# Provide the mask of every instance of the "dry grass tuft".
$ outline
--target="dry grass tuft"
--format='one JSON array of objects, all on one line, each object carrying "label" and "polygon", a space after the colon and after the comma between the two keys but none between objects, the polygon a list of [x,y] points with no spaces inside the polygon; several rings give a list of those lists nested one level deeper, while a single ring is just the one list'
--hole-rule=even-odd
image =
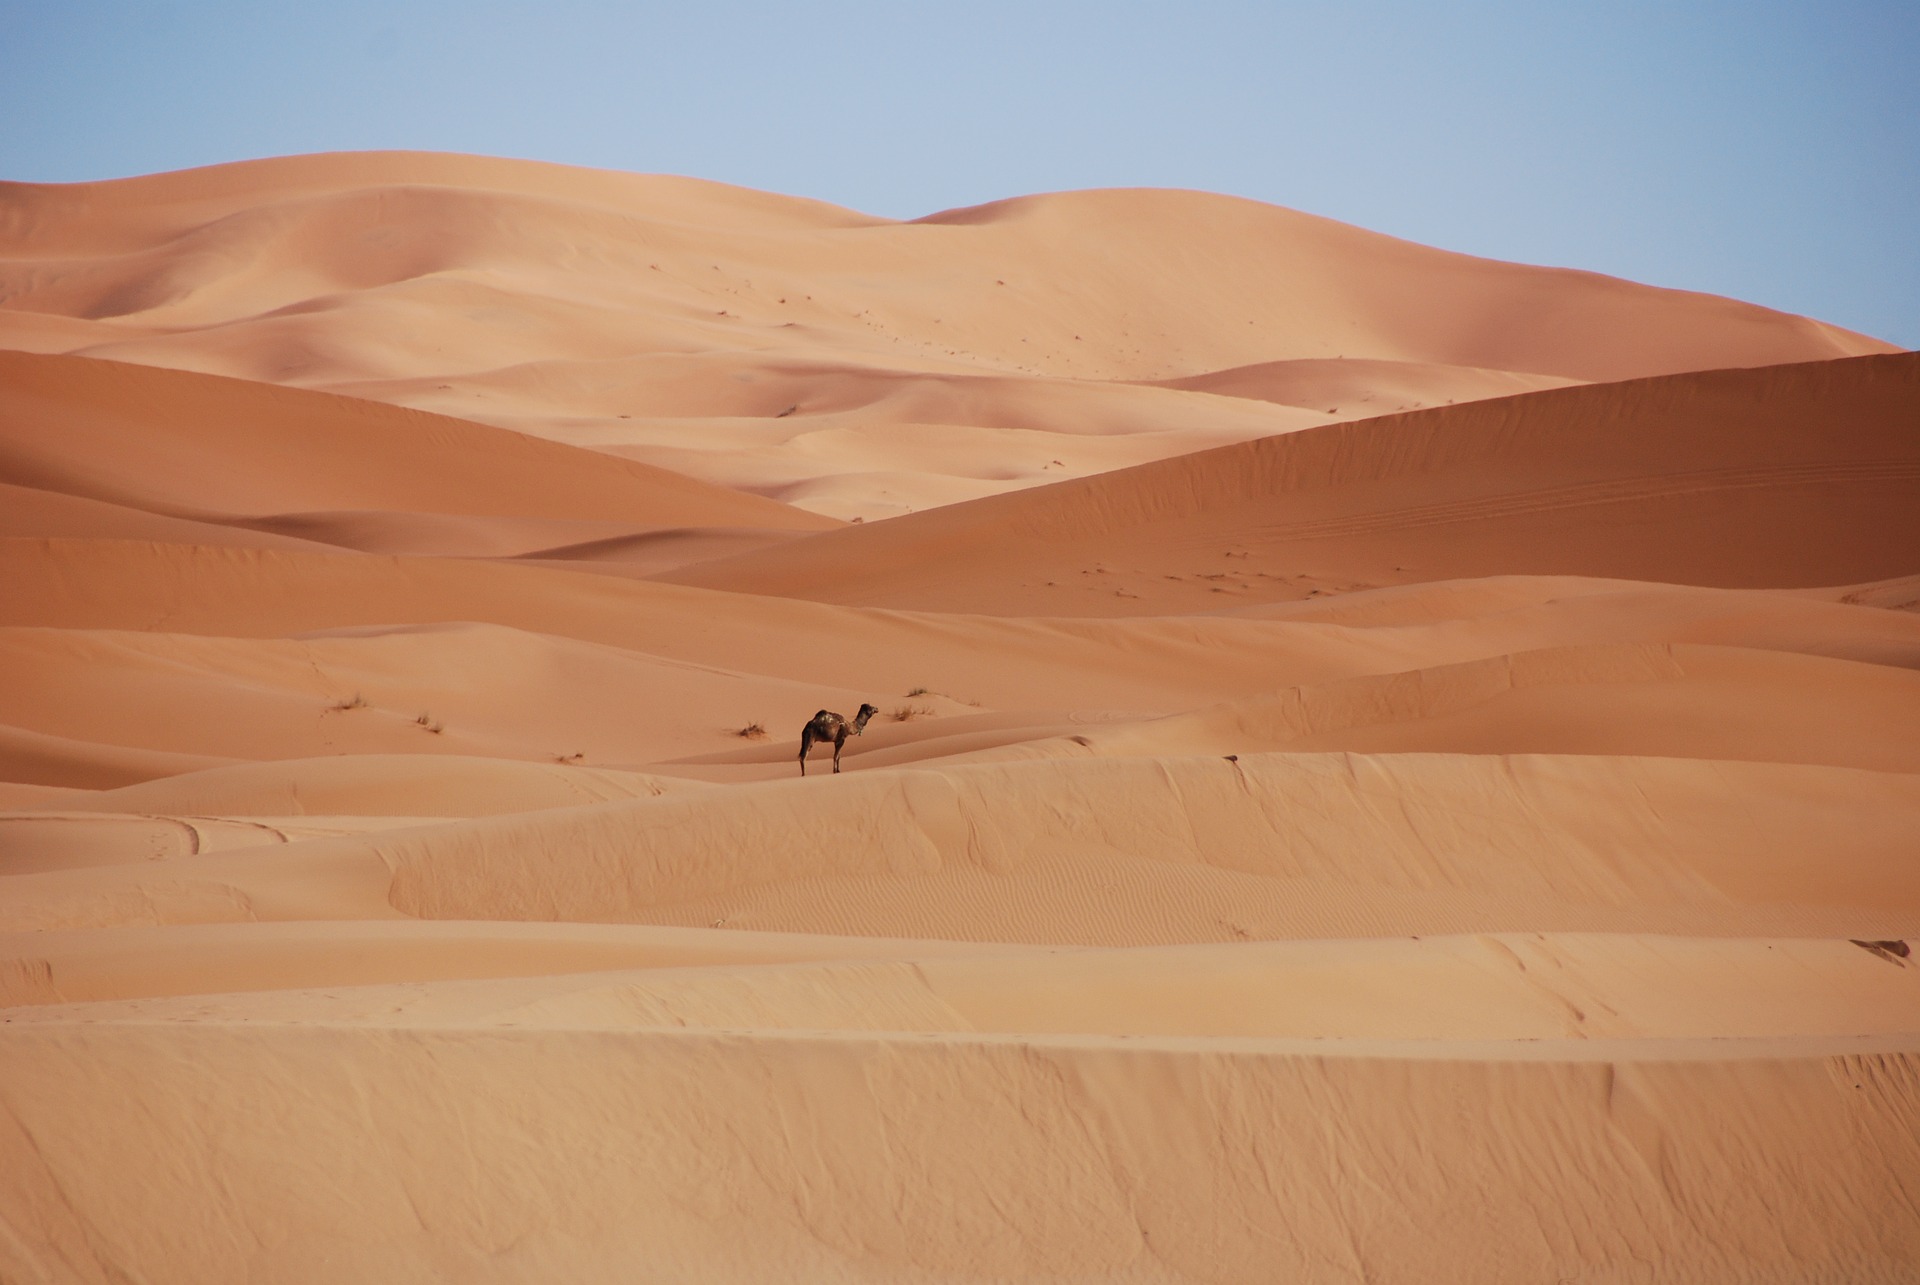
[{"label": "dry grass tuft", "polygon": [[444,730],[444,724],[433,719],[430,713],[423,712],[413,721],[431,734],[441,734]]},{"label": "dry grass tuft", "polygon": [[745,739],[756,740],[766,739],[768,734],[763,725],[757,722],[753,722],[735,731],[735,735]]},{"label": "dry grass tuft", "polygon": [[343,712],[367,707],[369,703],[362,694],[356,693],[351,699],[344,699],[336,701],[326,707],[329,712]]},{"label": "dry grass tuft", "polygon": [[890,715],[891,720],[897,722],[904,722],[911,721],[917,718],[931,716],[936,712],[929,707],[916,705],[906,705],[895,708]]}]

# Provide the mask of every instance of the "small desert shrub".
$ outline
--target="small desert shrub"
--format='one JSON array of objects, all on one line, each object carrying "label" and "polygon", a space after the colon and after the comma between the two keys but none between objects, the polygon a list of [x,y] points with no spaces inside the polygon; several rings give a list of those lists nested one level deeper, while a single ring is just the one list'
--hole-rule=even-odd
[{"label": "small desert shrub", "polygon": [[911,705],[899,706],[891,712],[890,717],[894,722],[903,722],[910,721],[916,718],[931,716],[935,713],[931,708],[925,706]]},{"label": "small desert shrub", "polygon": [[343,712],[367,707],[368,703],[362,694],[357,693],[350,699],[337,700],[326,708],[330,711]]},{"label": "small desert shrub", "polygon": [[430,713],[423,712],[413,721],[431,734],[441,734],[444,730],[444,724],[433,719]]},{"label": "small desert shrub", "polygon": [[928,687],[920,686],[912,689],[904,695],[910,698],[934,694]]},{"label": "small desert shrub", "polygon": [[734,734],[742,738],[756,740],[765,738],[769,735],[763,725],[758,722],[752,722],[737,730]]}]

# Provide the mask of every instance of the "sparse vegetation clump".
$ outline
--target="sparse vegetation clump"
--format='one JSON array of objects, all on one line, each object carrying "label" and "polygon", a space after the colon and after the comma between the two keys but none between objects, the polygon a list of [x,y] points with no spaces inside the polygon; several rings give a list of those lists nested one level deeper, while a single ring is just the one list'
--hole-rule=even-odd
[{"label": "sparse vegetation clump", "polygon": [[343,712],[367,707],[369,703],[362,694],[356,692],[352,698],[338,700],[327,706],[328,712]]},{"label": "sparse vegetation clump", "polygon": [[905,694],[909,699],[916,697],[935,694],[928,688],[923,686],[919,686],[912,689]]},{"label": "sparse vegetation clump", "polygon": [[764,726],[758,722],[752,722],[736,730],[734,734],[744,739],[757,740],[766,739],[768,734]]},{"label": "sparse vegetation clump", "polygon": [[444,730],[444,723],[434,720],[429,712],[423,712],[413,721],[419,726],[431,734],[441,734]]},{"label": "sparse vegetation clump", "polygon": [[890,715],[891,720],[897,722],[906,722],[922,717],[932,716],[935,711],[929,707],[921,705],[904,705],[894,709]]}]

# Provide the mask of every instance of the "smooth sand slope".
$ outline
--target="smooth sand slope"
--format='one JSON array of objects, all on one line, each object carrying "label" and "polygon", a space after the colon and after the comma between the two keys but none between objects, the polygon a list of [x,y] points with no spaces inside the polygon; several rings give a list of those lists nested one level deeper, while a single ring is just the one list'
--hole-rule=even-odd
[{"label": "smooth sand slope", "polygon": [[663,573],[680,582],[838,602],[1017,614],[1122,615],[1197,611],[1392,584],[1495,575],[1562,573],[1725,586],[1819,585],[1872,580],[1909,573],[1920,534],[1920,355],[1903,354],[1753,370],[1699,373],[1552,391],[1287,434],[1074,482],[1047,491],[1003,496]]},{"label": "smooth sand slope", "polygon": [[[769,539],[838,525],[827,519],[653,468],[464,421],[352,399],[229,379],[80,358],[0,352],[0,479],[11,487],[153,516],[144,529],[113,522],[103,532],[131,538],[202,543],[179,525],[181,519],[267,535],[247,543],[288,548],[273,536],[381,553],[495,556],[561,550],[576,544],[670,534],[694,539],[713,531],[723,540],[745,529]],[[24,508],[11,521],[27,526],[37,514]]]},{"label": "smooth sand slope", "polygon": [[[0,186],[0,1281],[1899,1281],[1920,1278],[1920,500],[1920,364],[1870,339],[1741,303],[1432,251],[1288,211],[1191,192],[1100,192],[1024,198],[903,223],[712,184],[460,156],[301,157],[75,187]],[[869,701],[881,709],[842,760],[796,764],[802,722]]]}]

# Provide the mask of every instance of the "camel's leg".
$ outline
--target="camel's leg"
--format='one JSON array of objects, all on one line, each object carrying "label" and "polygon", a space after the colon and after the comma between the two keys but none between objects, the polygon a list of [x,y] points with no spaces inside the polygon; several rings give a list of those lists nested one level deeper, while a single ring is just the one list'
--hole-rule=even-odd
[{"label": "camel's leg", "polygon": [[805,768],[807,756],[810,750],[813,738],[812,729],[810,725],[803,730],[799,755],[800,774],[804,778],[806,774]]},{"label": "camel's leg", "polygon": [[843,729],[836,737],[834,743],[833,772],[837,774],[841,771],[840,760],[841,751],[847,738]]}]

